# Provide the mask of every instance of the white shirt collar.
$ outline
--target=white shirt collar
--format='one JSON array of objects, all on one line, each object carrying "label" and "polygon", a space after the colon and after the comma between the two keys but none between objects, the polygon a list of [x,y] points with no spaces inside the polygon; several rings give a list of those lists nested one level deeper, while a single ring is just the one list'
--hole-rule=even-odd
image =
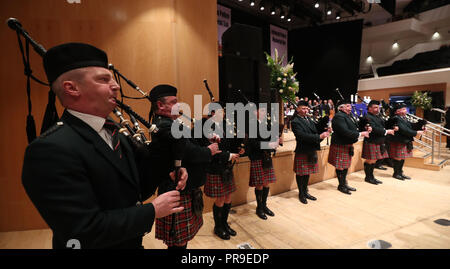
[{"label": "white shirt collar", "polygon": [[104,124],[106,120],[105,118],[100,117],[93,115],[87,114],[72,110],[68,109],[66,110],[74,116],[80,119],[87,124],[92,128],[98,133],[102,129]]}]

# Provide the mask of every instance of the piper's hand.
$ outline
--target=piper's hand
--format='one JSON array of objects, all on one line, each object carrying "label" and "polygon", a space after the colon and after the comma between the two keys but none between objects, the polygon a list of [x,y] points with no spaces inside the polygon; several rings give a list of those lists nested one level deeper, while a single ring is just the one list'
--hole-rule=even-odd
[{"label": "piper's hand", "polygon": [[241,155],[243,155],[245,153],[245,149],[244,148],[240,148],[239,153]]},{"label": "piper's hand", "polygon": [[184,208],[185,207],[180,206],[180,195],[179,191],[175,190],[174,191],[170,191],[160,195],[153,200],[152,203],[154,207],[155,213],[155,217],[157,218],[161,218],[169,215],[173,213],[181,212]]},{"label": "piper's hand", "polygon": [[271,142],[268,144],[269,148],[274,149],[276,149],[279,145],[279,138],[277,141]]},{"label": "piper's hand", "polygon": [[[179,169],[179,173],[178,176],[179,180],[177,186],[176,185],[176,190],[184,190],[185,187],[187,182],[188,177],[188,173],[186,169],[187,168],[182,167]],[[169,174],[171,179],[174,180],[175,180],[175,173],[174,171]]]},{"label": "piper's hand", "polygon": [[214,155],[222,152],[221,149],[220,151],[217,143],[212,143],[214,144],[211,144],[207,147],[210,149],[212,157],[213,155],[214,157]]},{"label": "piper's hand", "polygon": [[235,160],[239,159],[240,155],[235,153],[231,153],[231,160]]},{"label": "piper's hand", "polygon": [[417,135],[423,135],[424,131],[417,131]]},{"label": "piper's hand", "polygon": [[387,134],[392,135],[394,135],[395,131],[394,129],[389,129],[388,131],[387,129]]},{"label": "piper's hand", "polygon": [[360,136],[364,137],[369,138],[369,132],[367,131],[363,131],[365,132],[360,132]]},{"label": "piper's hand", "polygon": [[330,136],[328,135],[331,134],[327,131],[320,134],[320,139],[323,139]]},{"label": "piper's hand", "polygon": [[368,128],[367,126],[367,131],[369,134],[372,130],[372,127],[370,126]]},{"label": "piper's hand", "polygon": [[399,130],[398,126],[394,126],[394,130],[393,128],[394,132],[395,132]]},{"label": "piper's hand", "polygon": [[220,143],[220,139],[221,140],[219,135],[215,134],[211,134],[213,135],[209,138],[209,142],[212,143]]}]

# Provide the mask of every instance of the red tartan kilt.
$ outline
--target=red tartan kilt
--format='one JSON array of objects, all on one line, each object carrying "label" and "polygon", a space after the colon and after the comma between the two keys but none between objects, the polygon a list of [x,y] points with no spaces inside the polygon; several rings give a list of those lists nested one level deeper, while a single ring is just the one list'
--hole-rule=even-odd
[{"label": "red tartan kilt", "polygon": [[170,233],[172,222],[172,214],[163,218],[157,218],[155,222],[156,223],[155,234],[155,238],[162,240],[168,246],[181,245],[185,245],[188,241],[192,240],[202,226],[203,222],[202,216],[197,217],[192,210],[192,199],[190,194],[180,194],[180,206],[184,206],[184,210],[178,213],[175,213],[175,235],[173,239],[170,235]]},{"label": "red tartan kilt", "polygon": [[316,163],[314,164],[308,161],[308,159],[307,154],[296,153],[294,161],[294,172],[298,175],[300,176],[313,174],[318,172],[318,164]]},{"label": "red tartan kilt", "polygon": [[349,152],[350,146],[351,148],[353,144],[343,145],[332,144],[329,149],[328,162],[329,163],[338,169],[347,169],[350,167],[351,163],[352,156],[350,156]]},{"label": "red tartan kilt", "polygon": [[371,143],[364,142],[363,145],[363,149],[361,157],[365,159],[371,160],[375,160],[384,159],[389,157],[387,149],[382,155],[381,152],[380,145],[375,144]]},{"label": "red tartan kilt", "polygon": [[404,143],[393,142],[389,142],[389,156],[390,158],[403,159],[410,157],[412,157],[412,151],[408,151],[407,149],[407,145]]},{"label": "red tartan kilt", "polygon": [[208,174],[207,175],[207,179],[204,188],[204,192],[206,196],[211,197],[222,197],[232,193],[236,190],[236,187],[234,179],[228,184],[226,184],[222,182],[222,178],[220,175]]},{"label": "red tartan kilt", "polygon": [[261,186],[269,183],[273,183],[276,182],[275,174],[274,171],[273,167],[267,169],[263,169],[262,164],[262,160],[254,160],[256,161],[251,161],[250,170],[250,176],[249,185],[250,187]]}]

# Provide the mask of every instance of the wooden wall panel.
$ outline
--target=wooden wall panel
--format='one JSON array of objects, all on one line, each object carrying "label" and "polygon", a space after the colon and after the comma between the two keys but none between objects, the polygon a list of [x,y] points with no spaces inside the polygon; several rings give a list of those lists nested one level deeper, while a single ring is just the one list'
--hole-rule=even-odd
[{"label": "wooden wall panel", "polygon": [[388,103],[390,96],[401,95],[412,95],[416,91],[422,91],[426,90],[431,91],[442,91],[444,94],[444,100],[446,100],[447,90],[446,92],[447,83],[437,83],[435,84],[418,85],[401,87],[370,90],[359,91],[358,93],[361,97],[366,96],[370,96],[372,100],[379,100],[383,99]]},{"label": "wooden wall panel", "polygon": [[[23,230],[47,227],[26,195],[21,184],[21,171],[24,151],[27,145],[25,130],[25,121],[27,113],[26,90],[26,81],[17,42],[16,34],[3,23],[10,17],[17,18],[34,39],[47,49],[58,44],[69,42],[85,42],[99,47],[108,53],[109,60],[122,73],[137,84],[146,92],[156,85],[162,83],[172,84],[180,89],[179,100],[193,106],[193,94],[202,94],[204,103],[209,100],[203,85],[203,79],[207,79],[215,95],[218,96],[218,78],[216,1],[192,0],[134,0],[130,1],[114,0],[81,0],[81,4],[70,4],[65,0],[14,0],[0,3],[0,35],[3,53],[0,65],[0,79],[2,83],[0,94],[0,112],[2,124],[0,135],[1,144],[0,151],[0,231]],[[48,89],[32,82],[32,91],[33,113],[39,132],[47,100]],[[41,58],[32,51],[31,58],[33,73],[37,77],[45,79]],[[149,103],[145,100],[127,101],[141,116],[148,117]],[[135,96],[140,95],[122,82],[125,94]],[[63,110],[58,102],[57,108],[60,115]]]}]

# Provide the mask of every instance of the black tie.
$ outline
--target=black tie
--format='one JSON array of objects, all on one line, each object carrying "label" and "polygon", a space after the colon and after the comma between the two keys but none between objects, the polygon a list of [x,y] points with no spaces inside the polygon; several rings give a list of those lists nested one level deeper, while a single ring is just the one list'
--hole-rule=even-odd
[{"label": "black tie", "polygon": [[112,139],[113,151],[117,152],[118,153],[120,158],[122,158],[122,153],[120,145],[119,134],[119,129],[116,125],[115,122],[107,118],[103,127],[111,133]]}]

